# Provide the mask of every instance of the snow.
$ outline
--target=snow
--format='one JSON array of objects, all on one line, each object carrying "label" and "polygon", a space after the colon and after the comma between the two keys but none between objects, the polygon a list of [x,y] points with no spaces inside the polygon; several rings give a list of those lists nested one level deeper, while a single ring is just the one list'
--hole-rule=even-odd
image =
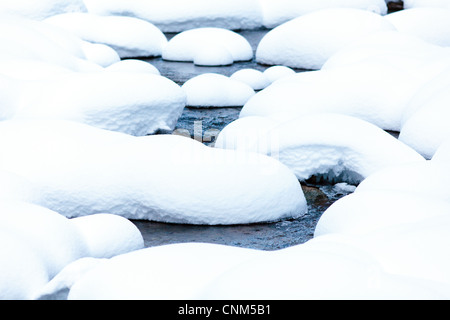
[{"label": "snow", "polygon": [[366,10],[379,14],[387,14],[387,7],[384,0],[317,0],[313,1],[303,0],[280,0],[276,1],[270,0],[261,0],[261,4],[263,9],[263,14],[264,18],[263,23],[266,28],[273,28],[297,17],[316,11],[333,7],[338,8],[350,8]]},{"label": "snow", "polygon": [[450,4],[448,1],[444,0],[404,0],[404,7],[405,9],[418,8],[425,7],[442,8],[446,8],[450,9]]},{"label": "snow", "polygon": [[210,148],[192,139],[174,135],[163,135],[136,137],[116,132],[103,130],[75,122],[43,120],[11,120],[0,122],[0,169],[20,175],[34,183],[42,193],[37,203],[69,218],[99,213],[116,214],[126,218],[178,223],[201,224],[234,224],[271,221],[302,216],[306,211],[306,201],[298,181],[288,168],[277,161],[263,155]]},{"label": "snow", "polygon": [[118,299],[123,300],[140,299],[188,299],[193,297],[210,281],[229,268],[261,254],[261,251],[201,243],[193,244],[188,243],[162,246],[140,250],[124,255],[113,258],[90,271],[72,286],[68,298],[72,300],[107,299]]},{"label": "snow", "polygon": [[19,16],[37,20],[42,20],[48,17],[58,14],[70,12],[86,12],[87,10],[84,4],[83,0],[41,0],[37,1],[29,0],[2,0],[0,8],[0,14],[18,15]]},{"label": "snow", "polygon": [[393,130],[400,131],[404,110],[411,96],[424,81],[422,77],[413,77],[403,69],[377,62],[367,62],[363,61],[340,67],[316,71],[298,73],[292,76],[285,77],[275,82],[249,99],[241,111],[240,118],[251,116],[269,116],[279,114],[288,114],[292,116],[297,116],[328,112],[353,116],[372,123],[386,130]]},{"label": "snow", "polygon": [[60,119],[76,121],[105,129],[136,135],[144,135],[153,133],[159,130],[173,130],[179,117],[184,109],[186,96],[179,86],[167,78],[151,74],[128,72],[99,72],[95,73],[72,73],[46,81],[23,82],[21,86],[21,97],[18,93],[13,103],[16,111],[13,117],[17,119]]},{"label": "snow", "polygon": [[205,73],[194,77],[185,82],[181,87],[187,96],[186,106],[191,107],[242,107],[255,93],[252,87],[245,83],[217,73]]},{"label": "snow", "polygon": [[394,165],[424,160],[418,153],[376,126],[360,119],[343,115],[322,113],[294,118],[290,117],[269,118],[261,117],[245,117],[233,122],[223,129],[217,138],[215,147],[253,151],[272,156],[290,168],[299,180],[306,180],[315,175],[333,181],[337,180],[356,184],[380,169]]},{"label": "snow", "polygon": [[420,299],[444,299],[448,297],[442,287],[431,281],[389,274],[383,271],[380,264],[366,252],[356,246],[326,239],[311,241],[307,244],[276,251],[258,251],[249,249],[199,243],[178,244],[149,248],[118,256],[101,263],[87,272],[71,285],[68,297],[70,300],[109,299],[173,299],[180,300],[213,299],[252,299],[265,300],[288,299],[397,299],[401,298]]},{"label": "snow", "polygon": [[270,81],[261,71],[254,69],[246,68],[248,69],[241,69],[233,73],[230,77],[232,79],[240,81],[247,84],[253,88],[255,90],[261,90],[267,87],[270,83]]},{"label": "snow", "polygon": [[106,68],[106,71],[115,72],[129,72],[144,73],[148,73],[157,75],[161,75],[158,69],[150,63],[141,60],[133,59],[125,59],[110,65]]},{"label": "snow", "polygon": [[152,24],[146,21],[132,17],[116,16],[99,16],[88,13],[65,13],[67,14],[55,15],[43,21],[66,30],[89,42],[103,44],[110,46],[118,53],[121,58],[146,57],[161,56],[163,48],[167,43],[165,35],[156,27]]},{"label": "snow", "polygon": [[182,32],[173,37],[163,49],[162,56],[164,60],[175,61],[190,61],[202,65],[228,65],[238,61],[247,61],[253,59],[253,51],[248,41],[241,35],[231,30],[220,28],[197,28]]},{"label": "snow", "polygon": [[294,70],[288,67],[284,66],[272,66],[268,68],[263,72],[264,76],[269,80],[270,83],[276,82],[275,81],[288,76],[296,74]]},{"label": "snow", "polygon": [[315,11],[294,19],[275,28],[265,35],[257,47],[256,58],[258,62],[270,65],[283,65],[296,68],[319,70],[331,55],[352,42],[374,33],[384,31],[395,30],[394,26],[380,15],[365,10],[334,8]]},{"label": "snow", "polygon": [[139,0],[85,0],[85,5],[90,13],[107,16],[116,15],[136,17],[151,22],[164,32],[179,32],[200,27],[213,27],[230,29],[234,30],[243,29],[255,29],[262,26],[262,12],[259,0],[218,0],[214,1],[204,0],[195,0],[187,2],[183,0],[168,0],[164,1],[156,0],[143,1]]},{"label": "snow", "polygon": [[101,258],[110,258],[116,255],[125,253],[144,248],[144,241],[140,232],[134,224],[128,220],[117,215],[109,214],[95,214],[72,219],[71,222],[80,232],[88,248],[90,257]]},{"label": "snow", "polygon": [[121,61],[119,54],[112,48],[104,44],[92,43],[85,41],[82,44],[83,52],[87,60],[91,61],[105,68],[111,65]]},{"label": "snow", "polygon": [[450,6],[448,9],[440,8],[425,7],[423,8],[417,8],[399,11],[386,16],[386,19],[394,25],[399,32],[405,33],[416,36],[431,43],[442,46],[450,46],[450,37],[447,31],[450,27]]},{"label": "snow", "polygon": [[404,224],[417,223],[424,221],[429,221],[441,215],[447,215],[450,210],[450,203],[446,201],[437,199],[431,201],[428,197],[413,195],[406,192],[377,190],[369,192],[357,192],[344,197],[334,203],[323,213],[318,222],[314,233],[315,237],[332,233],[339,233],[355,235],[363,235],[375,231]]}]

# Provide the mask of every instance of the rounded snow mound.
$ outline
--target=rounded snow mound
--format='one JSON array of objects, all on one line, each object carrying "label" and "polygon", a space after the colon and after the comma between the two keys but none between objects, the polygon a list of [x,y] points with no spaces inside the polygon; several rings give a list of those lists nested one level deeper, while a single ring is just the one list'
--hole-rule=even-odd
[{"label": "rounded snow mound", "polygon": [[404,8],[406,9],[417,8],[426,7],[441,8],[445,8],[450,9],[450,4],[448,1],[444,0],[404,0]]},{"label": "rounded snow mound", "polygon": [[284,66],[272,66],[268,68],[263,72],[264,76],[269,80],[270,83],[276,82],[275,81],[288,76],[296,74],[294,70],[288,67]]},{"label": "rounded snow mound", "polygon": [[380,14],[387,14],[387,7],[384,0],[321,0],[309,1],[287,0],[279,0],[275,1],[269,0],[262,0],[261,3],[263,10],[263,23],[266,28],[273,28],[288,21],[303,15],[319,10],[331,8],[351,8],[365,10]]},{"label": "rounded snow mound", "polygon": [[240,69],[231,75],[230,78],[236,80],[240,81],[247,84],[253,88],[255,90],[261,90],[267,87],[270,83],[270,81],[263,72],[260,71],[255,69]]},{"label": "rounded snow mound", "polygon": [[189,61],[203,65],[227,65],[237,61],[247,61],[253,59],[253,51],[250,44],[244,37],[233,31],[221,28],[197,28],[182,32],[173,37],[164,48],[162,54],[163,59],[171,61]]},{"label": "rounded snow mound", "polygon": [[66,30],[89,42],[108,45],[116,51],[121,58],[161,56],[163,48],[167,43],[167,39],[163,33],[156,27],[147,21],[131,17],[121,16],[99,16],[88,13],[68,13],[54,16],[45,20],[45,22]]},{"label": "rounded snow mound", "polygon": [[352,117],[336,114],[327,114],[323,113],[294,118],[290,117],[267,118],[263,117],[247,117],[236,120],[223,129],[216,140],[215,147],[251,151],[269,155],[277,159],[291,169],[299,180],[306,180],[313,176],[320,177],[329,181],[343,181],[356,184],[380,169],[394,165],[424,160],[419,154],[381,129],[365,121]]},{"label": "rounded snow mound", "polygon": [[149,63],[141,60],[133,59],[126,59],[117,62],[107,67],[104,71],[117,72],[126,72],[147,73],[157,75],[161,75],[159,71],[156,67]]},{"label": "rounded snow mound", "polygon": [[2,0],[0,8],[0,14],[8,14],[17,15],[31,19],[40,20],[59,14],[71,12],[86,12],[87,10],[83,0],[42,0],[38,1],[20,0]]},{"label": "rounded snow mound", "polygon": [[116,214],[129,219],[138,219],[166,222],[196,224],[234,224],[272,221],[301,216],[307,211],[305,198],[297,179],[288,168],[272,158],[257,154],[210,148],[195,140],[175,135],[162,135],[138,137],[100,129],[79,123],[59,120],[32,120],[28,121],[11,120],[0,122],[0,149],[2,153],[0,160],[0,169],[18,174],[31,181],[41,192],[39,203],[67,217],[75,217],[100,213]]},{"label": "rounded snow mound", "polygon": [[155,25],[164,32],[180,32],[200,27],[214,27],[235,30],[254,29],[262,27],[262,12],[259,0],[217,0],[213,1],[207,0],[192,0],[188,2],[184,0],[149,0],[145,1],[137,0],[83,0],[90,13],[107,16],[115,15],[136,17],[150,22]]},{"label": "rounded snow mound", "polygon": [[265,35],[258,45],[256,53],[256,60],[260,63],[271,65],[283,65],[291,67],[306,69],[320,69],[329,57],[340,49],[361,38],[377,32],[395,30],[392,24],[379,15],[365,10],[336,8],[320,10],[298,17],[275,28]]},{"label": "rounded snow mound", "polygon": [[414,92],[422,83],[423,79],[414,77],[402,69],[376,62],[356,62],[348,66],[323,70],[298,73],[292,76],[282,78],[250,98],[241,111],[240,118],[251,116],[269,116],[279,114],[288,114],[292,116],[299,116],[320,113],[335,113],[353,116],[372,123],[386,130],[400,131],[403,112],[410,98]]},{"label": "rounded snow mound", "polygon": [[212,73],[205,73],[188,80],[183,84],[182,88],[186,95],[186,106],[191,107],[242,107],[255,93],[252,87],[245,83],[220,74]]},{"label": "rounded snow mound", "polygon": [[417,8],[399,11],[388,15],[385,18],[395,26],[398,31],[415,36],[433,44],[444,46],[450,46],[450,37],[447,31],[450,29],[450,6],[448,9],[442,8],[425,7],[423,8]]}]

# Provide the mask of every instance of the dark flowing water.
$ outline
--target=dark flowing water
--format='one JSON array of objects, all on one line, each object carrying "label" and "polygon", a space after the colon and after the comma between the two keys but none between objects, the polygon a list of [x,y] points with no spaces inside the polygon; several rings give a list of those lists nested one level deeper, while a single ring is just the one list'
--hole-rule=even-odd
[{"label": "dark flowing water", "polygon": [[[281,221],[272,223],[265,223],[245,225],[221,226],[203,226],[172,224],[144,221],[133,221],[142,233],[146,247],[185,242],[205,242],[264,250],[275,250],[303,243],[312,238],[318,220],[323,212],[335,201],[350,192],[328,185],[308,185],[302,185],[308,204],[308,213],[301,218]],[[209,145],[213,143],[217,133],[228,124],[238,118],[241,108],[212,108],[208,109],[186,108],[185,109],[177,124],[176,129],[187,130],[192,138],[201,136],[205,144]],[[238,70],[246,68],[251,68],[263,71],[269,66],[258,65],[255,60],[236,63],[230,66],[220,67],[200,67],[190,63],[165,61],[161,58],[145,59],[157,68],[163,76],[167,77],[180,85],[184,84],[188,80],[200,74],[213,72],[229,76]],[[265,30],[239,32],[249,41],[255,52],[259,42],[268,31]],[[174,34],[167,34],[169,40]]]}]

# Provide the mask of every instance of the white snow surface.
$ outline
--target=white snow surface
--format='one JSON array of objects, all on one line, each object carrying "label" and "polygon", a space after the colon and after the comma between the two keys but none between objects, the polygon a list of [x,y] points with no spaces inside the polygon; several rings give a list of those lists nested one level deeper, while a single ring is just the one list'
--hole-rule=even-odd
[{"label": "white snow surface", "polygon": [[117,62],[108,66],[105,70],[112,72],[129,72],[144,73],[148,73],[157,75],[161,75],[158,69],[150,63],[141,60],[133,59],[126,59]]},{"label": "white snow surface", "polygon": [[95,63],[104,68],[121,61],[119,54],[112,48],[106,45],[97,43],[92,43],[84,41],[82,45],[84,55],[85,55],[86,59]]},{"label": "white snow surface", "polygon": [[205,73],[194,77],[185,82],[181,87],[186,95],[186,106],[193,107],[241,107],[256,93],[251,86],[245,83],[217,73]]},{"label": "white snow surface", "polygon": [[256,58],[258,62],[270,65],[283,65],[291,67],[316,70],[321,68],[328,58],[339,50],[352,42],[376,32],[395,30],[394,26],[380,15],[365,10],[334,8],[315,11],[289,21],[273,29],[264,36],[257,47]]},{"label": "white snow surface", "polygon": [[268,68],[263,72],[263,73],[266,78],[272,83],[282,78],[295,74],[294,70],[288,67],[284,66],[272,66]]},{"label": "white snow surface", "polygon": [[[192,29],[179,33],[171,39],[164,48],[162,54],[163,59],[171,61],[191,61],[197,64],[204,65],[227,65],[239,61],[247,61],[253,59],[253,50],[246,38],[236,32],[222,28],[211,28],[198,28]],[[230,62],[230,55],[232,59]]]},{"label": "white snow surface", "polygon": [[443,8],[450,9],[450,3],[446,0],[404,0],[404,8],[406,9],[417,8],[428,7],[439,8]]},{"label": "white snow surface", "polygon": [[187,2],[183,0],[150,0],[146,1],[136,0],[84,0],[85,5],[90,13],[108,16],[112,15],[133,16],[151,22],[164,32],[179,32],[200,27],[215,27],[235,30],[242,29],[254,29],[262,26],[262,11],[259,0],[195,0]]},{"label": "white snow surface", "polygon": [[306,201],[298,181],[288,168],[272,158],[257,154],[210,148],[192,139],[173,135],[164,135],[136,137],[116,132],[104,130],[78,123],[58,120],[11,120],[0,122],[0,169],[20,175],[33,182],[42,193],[38,203],[68,217],[75,217],[99,213],[112,213],[131,219],[140,219],[167,222],[198,224],[229,224],[271,221],[300,216],[306,212]]},{"label": "white snow surface", "polygon": [[312,176],[324,176],[326,180],[337,180],[356,184],[380,169],[394,165],[425,160],[418,153],[376,126],[360,119],[343,115],[323,113],[293,118],[289,117],[270,118],[266,117],[244,117],[233,122],[223,129],[216,140],[215,147],[251,151],[269,155],[277,159],[289,167],[295,174],[299,180],[306,180]]},{"label": "white snow surface", "polygon": [[241,111],[240,118],[251,116],[268,116],[280,114],[286,114],[294,117],[311,114],[324,113],[336,113],[356,117],[374,124],[384,129],[400,131],[403,112],[411,96],[423,82],[423,77],[413,77],[403,69],[377,62],[356,62],[350,65],[323,70],[298,73],[292,76],[285,77],[275,82],[249,99]]},{"label": "white snow surface", "polygon": [[365,10],[380,14],[387,14],[387,7],[384,0],[316,0],[312,1],[306,0],[261,0],[261,4],[263,9],[263,16],[264,18],[263,23],[266,28],[273,28],[288,21],[303,15],[316,11],[335,7],[336,8],[351,8]]},{"label": "white snow surface", "polygon": [[267,87],[271,82],[266,76],[263,72],[260,71],[255,69],[248,68],[246,69],[241,69],[233,73],[230,77],[232,79],[240,81],[247,84],[253,88],[255,90],[261,90]]},{"label": "white snow surface", "polygon": [[0,7],[0,14],[4,14],[15,15],[37,20],[42,20],[51,16],[69,12],[87,12],[87,9],[84,4],[84,0],[38,0],[40,1],[32,0],[2,0]]},{"label": "white snow surface", "polygon": [[121,58],[152,57],[157,56],[161,56],[163,48],[167,44],[167,40],[164,34],[156,27],[147,21],[131,17],[117,16],[100,16],[88,13],[67,13],[50,17],[44,21],[52,25],[57,26],[68,31],[89,42],[103,44],[110,46],[118,53]]},{"label": "white snow surface", "polygon": [[19,83],[19,88],[11,107],[15,112],[9,118],[24,119],[58,119],[76,121],[104,129],[122,132],[139,136],[153,133],[159,130],[173,130],[185,106],[186,96],[182,89],[172,81],[164,77],[142,72],[110,72],[78,73],[74,72],[45,81],[31,81]]},{"label": "white snow surface", "polygon": [[418,8],[403,10],[387,15],[385,18],[395,26],[398,31],[404,33],[416,36],[431,43],[442,46],[450,46],[450,36],[447,31],[450,27],[450,6],[448,9],[443,8],[423,7],[425,8]]},{"label": "white snow surface", "polygon": [[[428,280],[385,273],[378,262],[367,252],[355,245],[327,238],[316,238],[304,244],[277,251],[258,251],[249,249],[210,244],[196,243],[178,244],[149,248],[118,256],[99,264],[80,277],[71,286],[68,298],[72,300],[97,299],[178,299],[186,300],[207,299],[445,299],[448,295],[448,287]],[[268,273],[274,277],[267,277]]]}]

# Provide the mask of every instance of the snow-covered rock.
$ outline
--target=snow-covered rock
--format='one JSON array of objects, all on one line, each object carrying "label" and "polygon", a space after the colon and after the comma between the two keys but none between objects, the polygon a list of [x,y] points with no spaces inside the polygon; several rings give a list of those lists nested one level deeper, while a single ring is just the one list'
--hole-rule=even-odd
[{"label": "snow-covered rock", "polygon": [[240,81],[247,84],[253,88],[255,90],[261,90],[265,88],[271,83],[270,81],[261,71],[254,69],[246,68],[248,69],[241,69],[233,73],[230,77],[232,79]]},{"label": "snow-covered rock", "polygon": [[0,248],[0,258],[2,262],[0,269],[0,300],[29,300],[33,298],[49,280],[48,273],[44,262],[37,252],[25,241],[12,233],[0,231],[0,240],[3,245]]},{"label": "snow-covered rock", "polygon": [[74,217],[99,213],[116,214],[127,218],[179,223],[202,224],[232,224],[271,221],[300,216],[306,212],[306,201],[298,181],[288,168],[272,158],[257,154],[210,148],[195,140],[174,135],[163,135],[139,137],[103,130],[82,124],[68,121],[9,120],[0,122],[0,169],[20,175],[34,183],[41,192],[39,204],[68,217]]},{"label": "snow-covered rock", "polygon": [[420,197],[415,194],[412,195],[406,192],[396,191],[383,191],[362,192],[353,193],[340,199],[330,206],[321,216],[317,224],[314,235],[315,237],[331,233],[360,234],[367,234],[373,231],[409,223],[417,223],[428,220],[440,215],[448,215],[450,211],[450,203],[446,201],[425,197]]},{"label": "snow-covered rock", "polygon": [[258,152],[274,157],[289,167],[295,174],[299,180],[305,180],[313,176],[322,176],[327,180],[334,180],[358,183],[380,169],[393,165],[425,160],[419,154],[381,129],[365,121],[352,117],[336,114],[327,114],[323,113],[294,118],[289,116],[277,118],[253,117],[239,119],[233,122],[223,129],[217,138],[215,147]]},{"label": "snow-covered rock", "polygon": [[255,93],[252,87],[245,83],[220,74],[212,73],[206,73],[194,77],[185,82],[182,87],[186,95],[186,106],[193,107],[242,107]]},{"label": "snow-covered rock", "polygon": [[263,23],[266,28],[273,28],[281,24],[298,17],[318,10],[336,7],[337,8],[350,8],[366,10],[379,14],[387,14],[387,7],[384,0],[317,0],[313,1],[303,0],[279,0],[275,1],[271,0],[261,0],[261,4],[263,9],[263,16],[264,18]]},{"label": "snow-covered rock", "polygon": [[450,27],[450,6],[448,9],[440,8],[425,7],[423,8],[418,8],[399,11],[388,15],[385,18],[394,25],[399,32],[405,33],[416,36],[428,42],[442,46],[450,46],[450,36],[447,31]]},{"label": "snow-covered rock", "polygon": [[272,66],[268,68],[263,72],[263,73],[266,78],[272,83],[275,81],[288,76],[296,74],[294,70],[288,67],[284,66]]},{"label": "snow-covered rock", "polygon": [[28,203],[18,202],[0,201],[0,235],[5,232],[13,235],[26,243],[39,257],[43,263],[49,279],[56,275],[66,265],[80,258],[88,255],[88,249],[81,235],[74,225],[69,220],[58,213],[43,207]]},{"label": "snow-covered rock", "polygon": [[107,67],[111,65],[121,61],[119,54],[112,48],[106,45],[97,43],[92,43],[84,41],[82,46],[84,54],[86,59],[99,65],[102,67]]},{"label": "snow-covered rock", "polygon": [[76,218],[70,220],[79,231],[87,245],[90,257],[101,258],[110,258],[117,255],[144,248],[144,241],[141,233],[133,223],[126,219],[120,216],[111,214],[95,214]]},{"label": "snow-covered rock", "polygon": [[200,299],[223,299],[289,300],[293,299],[306,300],[326,300],[395,299],[444,299],[448,296],[442,288],[431,281],[418,280],[413,277],[406,277],[386,273],[378,262],[366,252],[358,247],[335,241],[319,241],[315,239],[304,244],[258,256],[229,269],[211,282],[204,289],[199,296]]},{"label": "snow-covered rock", "polygon": [[186,97],[182,89],[172,81],[164,77],[148,73],[124,72],[97,72],[93,73],[72,73],[45,81],[22,82],[21,87],[22,95],[16,95],[14,118],[41,119],[61,119],[81,122],[104,129],[118,131],[134,135],[142,135],[151,134],[159,130],[173,130],[180,115],[185,107]]},{"label": "snow-covered rock", "polygon": [[283,65],[291,67],[307,69],[320,69],[329,57],[340,49],[361,38],[377,32],[395,30],[394,26],[380,15],[365,10],[334,8],[315,11],[292,20],[277,27],[265,35],[257,47],[256,58],[258,62],[270,65]]},{"label": "snow-covered rock", "polygon": [[421,197],[426,197],[432,199],[438,199],[446,201],[450,201],[450,192],[446,186],[450,183],[450,175],[447,169],[447,164],[430,161],[421,162],[388,167],[381,170],[367,177],[357,188],[354,192],[371,192],[379,190],[387,192],[392,192],[397,191],[404,192]]},{"label": "snow-covered rock", "polygon": [[262,251],[219,245],[196,243],[186,243],[147,248],[112,258],[88,272],[72,285],[68,298],[72,300],[99,299],[138,299],[193,299],[206,284],[226,270],[253,257],[263,254]]},{"label": "snow-covered rock", "polygon": [[354,64],[337,68],[307,72],[301,72],[294,75],[280,79],[265,89],[255,94],[244,106],[240,114],[241,118],[249,116],[267,116],[284,113],[293,117],[297,116],[327,112],[343,114],[356,117],[374,124],[386,130],[393,130],[400,131],[403,112],[410,98],[414,92],[422,83],[423,79],[419,77],[413,77],[402,69],[374,62],[355,62]]},{"label": "snow-covered rock", "polygon": [[167,43],[166,37],[159,29],[149,22],[137,18],[122,16],[99,16],[87,13],[68,13],[54,16],[45,20],[45,22],[71,32],[85,40],[94,43],[104,44],[111,47],[118,53],[121,58],[161,56],[163,48]]},{"label": "snow-covered rock", "polygon": [[441,8],[445,8],[450,9],[450,4],[448,1],[444,0],[404,0],[404,8],[406,9],[417,8],[426,7]]},{"label": "snow-covered rock", "polygon": [[187,2],[183,0],[168,0],[164,1],[156,0],[143,1],[139,0],[83,0],[89,12],[101,15],[108,15],[131,16],[146,20],[154,24],[164,32],[179,32],[200,27],[215,27],[235,30],[242,29],[254,29],[262,26],[262,12],[259,0],[218,0],[214,1],[206,0],[195,0]]},{"label": "snow-covered rock", "polygon": [[211,66],[218,65],[228,65],[236,61],[247,61],[253,59],[253,51],[251,46],[245,38],[236,32],[227,29],[219,28],[197,28],[182,32],[173,37],[164,48],[162,54],[163,59],[171,61],[190,61],[200,65],[207,65]]},{"label": "snow-covered rock", "polygon": [[133,59],[125,59],[112,64],[105,69],[106,71],[115,72],[125,72],[148,73],[157,75],[161,75],[159,71],[156,67],[149,63],[141,60]]},{"label": "snow-covered rock", "polygon": [[0,7],[0,14],[18,15],[19,16],[38,20],[42,20],[48,17],[59,14],[70,12],[86,12],[87,10],[84,4],[83,0],[41,0],[37,1],[33,0],[2,0]]},{"label": "snow-covered rock", "polygon": [[6,61],[11,60],[31,60],[44,62],[65,68],[73,71],[92,72],[101,70],[101,67],[94,63],[86,60],[83,49],[82,40],[69,32],[42,22],[16,17],[3,16],[0,20],[0,39],[3,49],[0,55],[0,60]]},{"label": "snow-covered rock", "polygon": [[[448,123],[450,120],[450,110],[448,106],[450,102],[450,95],[448,91],[448,86],[439,91],[415,111],[411,111],[412,114],[405,120],[400,132],[399,139],[416,150],[426,158],[431,159],[436,151],[443,142],[450,137],[450,130]],[[415,104],[413,100],[412,104]]]}]

